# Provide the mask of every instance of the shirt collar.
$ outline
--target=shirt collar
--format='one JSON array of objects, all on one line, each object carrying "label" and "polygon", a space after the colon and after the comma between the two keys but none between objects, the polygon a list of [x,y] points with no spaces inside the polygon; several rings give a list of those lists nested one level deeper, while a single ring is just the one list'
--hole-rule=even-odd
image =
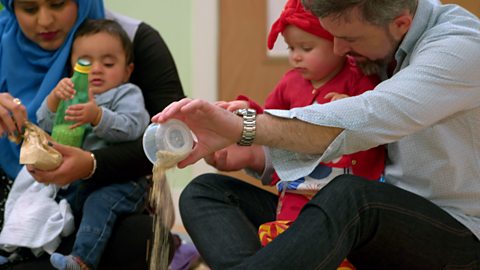
[{"label": "shirt collar", "polygon": [[[425,32],[428,29],[431,16],[434,10],[436,4],[430,0],[418,0],[418,4],[413,20],[412,25],[401,43],[395,55],[396,63],[401,63],[408,54],[412,52],[417,42]],[[401,65],[397,65],[398,68]]]}]

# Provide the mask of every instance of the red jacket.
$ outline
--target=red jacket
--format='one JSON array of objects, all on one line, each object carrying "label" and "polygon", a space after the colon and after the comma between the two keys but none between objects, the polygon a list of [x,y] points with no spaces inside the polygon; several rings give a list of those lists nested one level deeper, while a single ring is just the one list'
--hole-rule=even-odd
[{"label": "red jacket", "polygon": [[[310,81],[303,78],[301,74],[295,70],[288,71],[267,98],[265,104],[265,109],[282,109],[287,110],[292,108],[308,106],[314,103],[324,104],[331,101],[324,98],[327,93],[334,92],[351,96],[359,95],[369,90],[373,90],[375,85],[379,83],[379,78],[372,76],[366,76],[354,65],[353,61],[348,60],[342,70],[333,78],[318,89],[314,89]],[[358,152],[353,154],[345,155],[337,162],[332,162],[325,164],[332,167],[343,168],[350,167],[353,174],[363,177],[370,180],[378,180],[381,176],[384,170],[386,154],[384,146],[380,146],[364,151]],[[250,108],[256,109],[258,113],[263,113],[263,108],[247,97],[240,95],[237,99],[250,101]],[[275,173],[271,185],[275,185],[279,180]]]}]

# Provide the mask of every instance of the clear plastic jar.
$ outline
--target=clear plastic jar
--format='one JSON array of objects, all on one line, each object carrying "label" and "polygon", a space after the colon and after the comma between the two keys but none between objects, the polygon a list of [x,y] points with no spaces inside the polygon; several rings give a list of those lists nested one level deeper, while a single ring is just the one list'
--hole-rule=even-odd
[{"label": "clear plastic jar", "polygon": [[192,151],[194,140],[192,132],[182,121],[176,119],[172,119],[164,123],[153,123],[148,126],[143,135],[143,149],[148,159],[154,164],[156,163],[158,158],[167,159],[167,156],[169,160],[160,160],[160,162],[172,163],[173,158],[175,163],[186,157]]}]

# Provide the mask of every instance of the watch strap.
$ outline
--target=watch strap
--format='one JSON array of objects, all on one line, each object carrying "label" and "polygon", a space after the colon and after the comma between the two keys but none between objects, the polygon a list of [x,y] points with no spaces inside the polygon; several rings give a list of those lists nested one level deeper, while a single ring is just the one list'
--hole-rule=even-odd
[{"label": "watch strap", "polygon": [[241,136],[241,138],[237,143],[238,145],[243,146],[248,146],[252,145],[255,138],[256,132],[256,111],[253,109],[247,108],[249,109],[240,109],[235,111],[235,113],[243,118],[243,128]]}]

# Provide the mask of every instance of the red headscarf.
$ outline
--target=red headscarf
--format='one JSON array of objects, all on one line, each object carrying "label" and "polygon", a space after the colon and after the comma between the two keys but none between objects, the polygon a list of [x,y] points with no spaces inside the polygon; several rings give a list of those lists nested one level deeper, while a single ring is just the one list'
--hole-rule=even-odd
[{"label": "red headscarf", "polygon": [[317,36],[331,41],[333,40],[333,36],[323,28],[320,24],[319,19],[310,12],[305,10],[300,1],[301,0],[288,0],[280,16],[274,23],[271,28],[268,38],[267,45],[269,49],[272,49],[277,38],[279,33],[282,33],[288,25],[293,25],[307,32]]}]

